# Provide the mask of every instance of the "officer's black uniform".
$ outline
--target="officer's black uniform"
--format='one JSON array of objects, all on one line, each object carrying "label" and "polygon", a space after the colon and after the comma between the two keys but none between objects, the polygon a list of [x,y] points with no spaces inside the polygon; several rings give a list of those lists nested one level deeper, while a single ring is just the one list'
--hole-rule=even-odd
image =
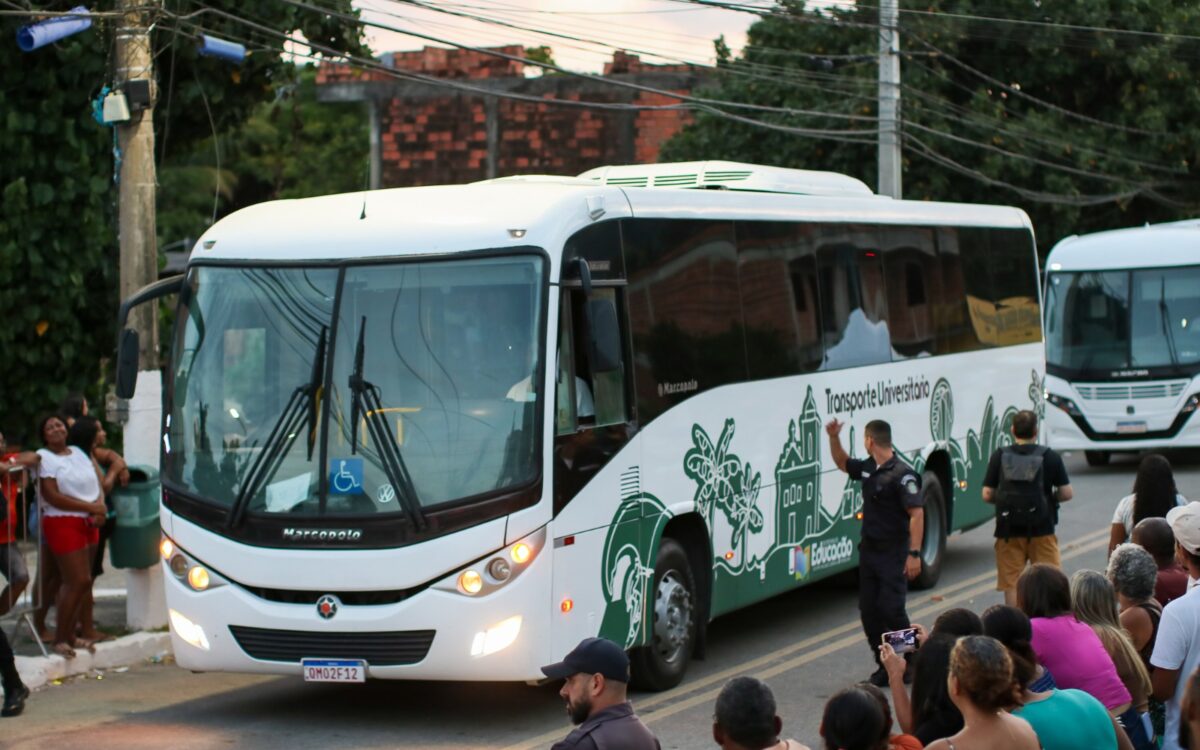
[{"label": "officer's black uniform", "polygon": [[879,649],[882,633],[909,627],[910,623],[906,610],[907,577],[905,571],[910,541],[910,518],[907,509],[922,506],[923,498],[920,489],[920,479],[914,470],[895,455],[878,468],[873,459],[847,459],[846,471],[853,480],[862,482],[863,519],[859,569],[860,585],[859,605],[864,632],[875,660],[879,662]]},{"label": "officer's black uniform", "polygon": [[625,702],[594,713],[584,722],[561,741],[553,745],[552,750],[659,750],[660,743],[636,716],[630,703]]}]

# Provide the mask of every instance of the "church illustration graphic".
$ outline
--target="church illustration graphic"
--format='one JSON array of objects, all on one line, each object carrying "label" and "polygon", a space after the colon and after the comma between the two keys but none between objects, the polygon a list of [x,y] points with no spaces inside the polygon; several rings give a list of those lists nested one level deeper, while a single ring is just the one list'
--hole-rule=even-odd
[{"label": "church illustration graphic", "polygon": [[838,518],[852,518],[856,510],[854,493],[844,493],[838,512],[835,516],[824,509],[821,501],[821,445],[822,425],[811,386],[809,386],[800,418],[789,422],[789,435],[776,467],[775,548],[796,547],[821,536],[830,530]]}]

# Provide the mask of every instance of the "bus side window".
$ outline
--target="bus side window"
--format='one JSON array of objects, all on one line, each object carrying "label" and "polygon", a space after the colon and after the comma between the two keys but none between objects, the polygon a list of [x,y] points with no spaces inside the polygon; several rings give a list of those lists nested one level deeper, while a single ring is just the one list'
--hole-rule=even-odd
[{"label": "bus side window", "polygon": [[934,236],[932,230],[918,227],[886,227],[881,228],[881,246],[886,286],[887,318],[891,341],[893,361],[944,352],[938,350],[934,321],[934,310],[943,297],[938,272]]}]

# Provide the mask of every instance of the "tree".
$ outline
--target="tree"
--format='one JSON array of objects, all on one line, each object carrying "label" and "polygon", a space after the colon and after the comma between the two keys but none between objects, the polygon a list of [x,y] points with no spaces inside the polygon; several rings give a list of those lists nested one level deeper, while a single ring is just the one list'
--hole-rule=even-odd
[{"label": "tree", "polygon": [[[12,42],[17,26],[30,20],[5,17],[0,26],[0,90],[0,150],[0,318],[0,346],[7,356],[0,374],[0,421],[8,435],[37,442],[30,428],[35,413],[53,409],[68,391],[85,390],[97,404],[103,391],[101,362],[114,350],[118,261],[113,131],[93,120],[93,106],[103,86],[112,84],[115,62],[110,56],[116,21],[98,18],[92,29],[26,55]],[[253,5],[224,0],[205,3],[217,11],[183,20],[195,7],[179,0],[169,0],[153,38],[160,91],[155,114],[160,154],[190,153],[196,141],[237,128],[264,99],[273,96],[272,84],[289,70],[280,37],[245,25],[243,15],[265,28],[300,32],[310,41],[355,54],[364,52],[357,27],[330,16],[279,3]],[[249,41],[254,51],[240,67],[195,55],[195,35],[200,32]],[[323,6],[352,13],[350,0],[325,0]],[[104,0],[88,5],[95,12],[112,11],[116,0]],[[60,1],[44,3],[47,10],[66,11],[75,3]]]},{"label": "tree", "polygon": [[[237,128],[214,141],[212,137],[196,142],[189,153],[175,153],[160,171],[159,246],[185,238],[197,238],[217,216],[264,201],[362,190],[367,186],[369,163],[368,124],[362,103],[333,104],[317,102],[315,65],[286,67],[272,87],[273,95],[260,103]],[[216,169],[215,150],[221,148],[221,170]]]},{"label": "tree", "polygon": [[[1192,38],[1153,33],[1194,27],[1198,14],[1193,7],[1168,0],[1063,0],[1050,4],[1033,0],[901,0],[904,196],[910,199],[1012,204],[1030,213],[1043,251],[1067,234],[1188,217],[1200,204],[1197,151],[1200,147],[1200,95],[1190,71],[1200,56],[1200,45]],[[718,68],[714,82],[704,94],[715,99],[820,113],[806,115],[724,108],[783,128],[772,130],[703,113],[662,149],[662,160],[725,159],[846,173],[876,185],[876,66],[878,13],[873,3],[808,10],[800,0],[784,0],[775,12],[752,25],[741,57],[733,58],[723,40],[717,40]],[[800,135],[788,128],[834,130],[833,136]],[[1113,33],[1102,29],[1148,30],[1150,34]]]}]

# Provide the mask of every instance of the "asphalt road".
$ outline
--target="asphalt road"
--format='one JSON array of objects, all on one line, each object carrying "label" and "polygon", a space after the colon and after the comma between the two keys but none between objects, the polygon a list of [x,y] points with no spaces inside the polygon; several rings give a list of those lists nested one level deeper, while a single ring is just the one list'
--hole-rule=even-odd
[{"label": "asphalt road", "polygon": [[[547,746],[570,729],[555,688],[505,684],[400,683],[377,681],[358,686],[315,686],[290,678],[191,673],[168,665],[149,665],[47,687],[33,696],[24,717],[0,720],[0,748],[57,748],[185,750],[236,747],[301,749],[312,748],[534,748]],[[712,623],[709,658],[693,664],[683,685],[666,693],[633,695],[634,705],[667,749],[713,747],[710,735],[712,703],[725,680],[740,674],[753,674],[773,685],[787,734],[815,747],[822,706],[832,692],[867,675],[873,666],[859,628],[854,590],[841,583],[822,583],[722,618]],[[1111,467],[1089,469],[1079,454],[1066,457],[1077,498],[1064,506],[1058,531],[1066,569],[1103,568],[1111,510],[1132,485],[1136,456],[1115,457]],[[1001,599],[995,590],[991,530],[986,527],[952,537],[942,579],[937,589],[910,594],[909,614],[927,625],[944,608],[964,605],[980,611]],[[1180,492],[1200,500],[1200,455],[1172,453]]]}]

